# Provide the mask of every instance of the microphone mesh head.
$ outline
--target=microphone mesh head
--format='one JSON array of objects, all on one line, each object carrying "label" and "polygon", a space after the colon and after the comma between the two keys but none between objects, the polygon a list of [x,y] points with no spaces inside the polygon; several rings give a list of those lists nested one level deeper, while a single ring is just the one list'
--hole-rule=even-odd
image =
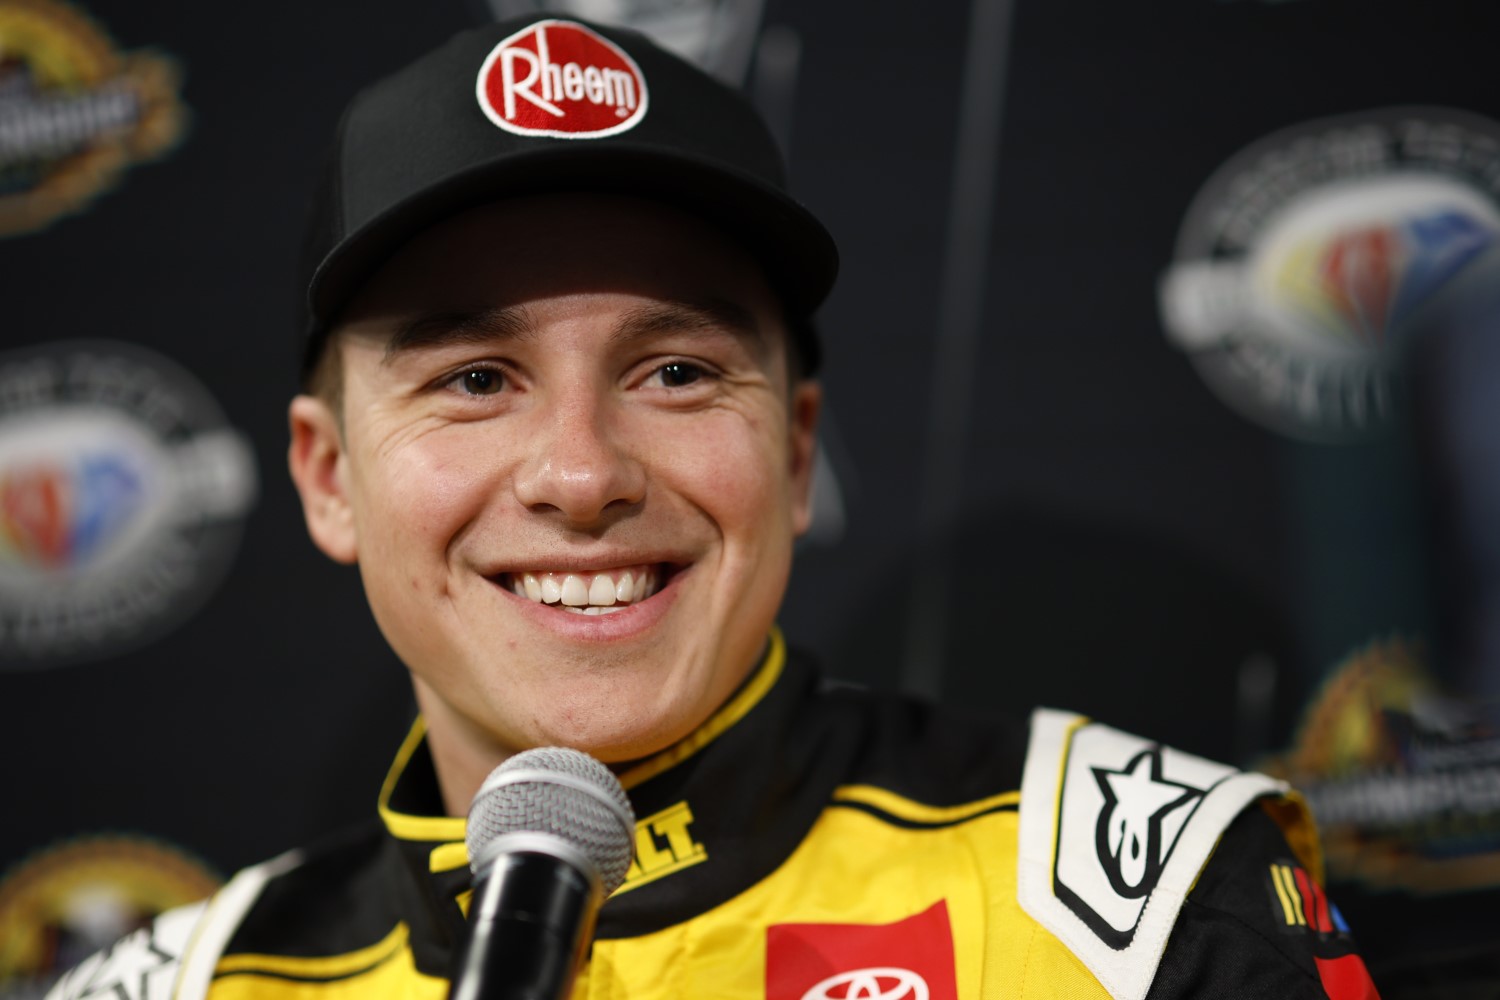
[{"label": "microphone mesh head", "polygon": [[466,844],[475,874],[486,847],[505,833],[534,832],[551,834],[570,844],[596,865],[606,897],[623,882],[633,856],[634,814],[622,786],[606,766],[583,752],[556,746],[528,750],[507,759],[489,775],[472,802],[468,818]]}]

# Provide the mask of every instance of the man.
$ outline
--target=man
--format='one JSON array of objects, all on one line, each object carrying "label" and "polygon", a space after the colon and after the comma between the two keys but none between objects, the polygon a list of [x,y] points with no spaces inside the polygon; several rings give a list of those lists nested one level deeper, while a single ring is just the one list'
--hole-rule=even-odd
[{"label": "man", "polygon": [[557,743],[583,749],[616,769],[638,815],[635,864],[604,908],[575,996],[812,998],[1372,996],[1362,965],[1318,885],[1318,852],[1304,815],[1282,787],[1059,712],[1038,713],[1028,730],[819,683],[813,666],[786,649],[773,624],[808,511],[819,354],[807,320],[832,283],[836,254],[825,230],[784,192],[778,156],[764,127],[734,94],[630,32],[534,17],[468,33],[360,95],[342,123],[310,255],[306,393],[292,402],[290,465],[314,543],[334,560],[357,565],[379,628],[410,670],[421,714],[380,794],[380,824],[241,873],[213,901],[175,912],[73,972],[56,994],[243,997],[444,996],[470,896],[462,817],[485,775],[518,750]]}]

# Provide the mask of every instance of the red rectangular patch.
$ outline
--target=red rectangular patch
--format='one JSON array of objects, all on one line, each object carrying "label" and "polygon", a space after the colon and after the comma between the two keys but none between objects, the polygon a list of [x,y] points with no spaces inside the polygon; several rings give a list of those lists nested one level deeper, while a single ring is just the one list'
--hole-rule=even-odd
[{"label": "red rectangular patch", "polygon": [[892,924],[782,924],[770,926],[767,933],[766,1000],[957,1000],[952,933],[945,902],[941,900],[923,912]]},{"label": "red rectangular patch", "polygon": [[1380,1000],[1379,993],[1374,985],[1362,960],[1358,955],[1351,954],[1331,959],[1315,957],[1315,962],[1326,993],[1331,1000]]}]

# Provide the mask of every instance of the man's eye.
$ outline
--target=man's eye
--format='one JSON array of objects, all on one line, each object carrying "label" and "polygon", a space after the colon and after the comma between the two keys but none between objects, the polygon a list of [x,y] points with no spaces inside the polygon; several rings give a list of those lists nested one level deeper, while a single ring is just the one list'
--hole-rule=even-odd
[{"label": "man's eye", "polygon": [[699,366],[684,362],[673,362],[661,367],[658,372],[665,387],[682,387],[698,381],[706,374]]},{"label": "man's eye", "polygon": [[458,378],[458,383],[465,393],[471,395],[490,395],[499,392],[504,386],[504,376],[502,372],[492,369],[485,369],[481,368],[464,371]]}]

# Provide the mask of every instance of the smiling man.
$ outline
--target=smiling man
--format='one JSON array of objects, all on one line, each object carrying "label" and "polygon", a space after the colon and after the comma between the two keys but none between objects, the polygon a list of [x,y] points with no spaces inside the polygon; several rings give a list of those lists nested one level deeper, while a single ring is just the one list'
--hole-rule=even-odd
[{"label": "smiling man", "polygon": [[335,560],[358,563],[375,618],[394,650],[410,666],[448,810],[461,815],[486,774],[509,754],[537,745],[577,746],[612,764],[646,756],[685,737],[729,697],[761,658],[789,574],[793,538],[805,528],[818,386],[797,378],[783,309],[753,258],[710,225],[673,207],[618,195],[533,195],[464,211],[416,236],[379,269],[340,314],[320,385],[341,378],[337,394],[300,397],[293,403],[291,463],[315,542]]},{"label": "smiling man", "polygon": [[1285,787],[1059,711],[1037,711],[1026,726],[822,683],[812,662],[788,650],[774,626],[798,535],[808,527],[819,352],[808,320],[833,281],[837,254],[825,229],[786,193],[779,156],[763,124],[737,95],[631,32],[535,17],[468,33],[359,95],[341,124],[307,260],[306,391],[290,405],[290,465],[314,543],[333,560],[357,565],[378,627],[410,671],[421,716],[397,755],[370,826],[240,873],[213,900],[173,912],[70,973],[53,995],[290,1000],[445,997],[471,896],[462,818],[484,777],[517,751],[555,743],[587,751],[615,769],[638,817],[631,871],[603,908],[575,997],[807,1000],[950,1000],[965,998],[1373,997],[1344,925],[1323,894],[1317,841],[1298,801]]}]

